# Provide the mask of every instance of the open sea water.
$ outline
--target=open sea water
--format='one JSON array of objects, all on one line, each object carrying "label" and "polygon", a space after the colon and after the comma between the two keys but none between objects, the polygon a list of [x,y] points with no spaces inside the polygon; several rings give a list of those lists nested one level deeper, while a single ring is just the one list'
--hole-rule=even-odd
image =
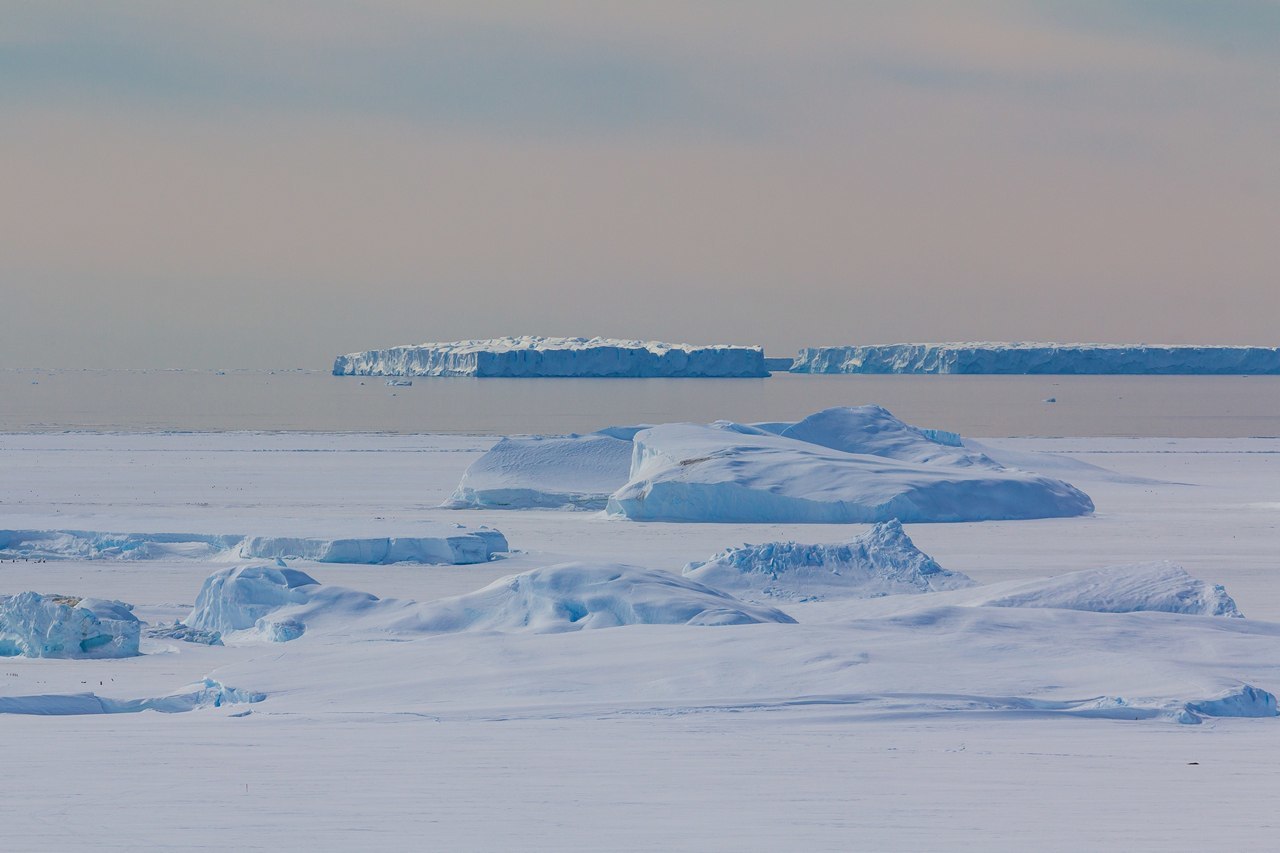
[{"label": "open sea water", "polygon": [[1280,376],[1228,377],[1178,376],[844,376],[775,374],[767,379],[521,379],[415,378],[409,387],[392,387],[381,377],[336,377],[322,371],[104,370],[0,369],[0,431],[269,431],[509,434],[587,432],[609,425],[728,419],[740,422],[794,420],[829,406],[879,403],[907,422],[977,437],[1052,436],[1280,437]]}]

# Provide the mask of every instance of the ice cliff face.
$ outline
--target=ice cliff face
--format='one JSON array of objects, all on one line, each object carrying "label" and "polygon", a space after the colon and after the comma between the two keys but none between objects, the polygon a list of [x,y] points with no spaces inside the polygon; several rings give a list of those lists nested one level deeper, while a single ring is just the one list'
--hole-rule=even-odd
[{"label": "ice cliff face", "polygon": [[523,377],[764,377],[768,375],[762,347],[721,345],[702,346],[597,338],[562,338],[528,336],[452,342],[439,342],[354,353],[336,358],[333,375]]},{"label": "ice cliff face", "polygon": [[790,372],[802,373],[923,374],[1143,374],[1162,375],[1201,374],[1205,375],[1280,374],[1280,348],[1220,346],[1158,346],[1136,345],[980,342],[976,343],[933,343],[819,347],[802,349]]},{"label": "ice cliff face", "polygon": [[0,597],[0,657],[22,656],[36,658],[118,658],[138,655],[141,623],[133,614],[131,606],[119,601],[24,593]]}]

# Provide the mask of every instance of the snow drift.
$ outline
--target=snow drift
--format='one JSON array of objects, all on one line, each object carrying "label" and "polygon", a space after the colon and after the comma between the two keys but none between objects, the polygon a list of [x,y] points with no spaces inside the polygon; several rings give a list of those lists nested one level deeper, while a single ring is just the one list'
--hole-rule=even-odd
[{"label": "snow drift", "polygon": [[897,520],[877,524],[871,530],[844,543],[804,545],[793,542],[773,542],[725,550],[706,561],[689,563],[683,570],[684,576],[751,601],[774,599],[812,601],[841,598],[865,598],[903,594],[915,594],[974,586],[974,582],[963,574],[947,571],[916,547]]},{"label": "snow drift", "polygon": [[327,538],[193,534],[185,533],[114,533],[72,530],[0,530],[0,558],[149,560],[156,559],[298,558],[320,562],[374,564],[409,562],[429,564],[469,564],[485,562],[510,548],[502,532],[486,528],[468,529],[457,526],[424,536]]},{"label": "snow drift", "polygon": [[610,494],[628,480],[632,453],[631,435],[621,438],[609,434],[597,433],[586,435],[505,437],[470,466],[446,506],[452,508],[495,508],[564,507],[582,509],[603,509]]},{"label": "snow drift", "polygon": [[1093,503],[1083,492],[1060,480],[969,460],[959,463],[939,445],[939,457],[924,464],[864,453],[850,453],[740,425],[721,423],[713,425],[669,424],[636,433],[630,480],[608,500],[607,511],[612,515],[641,521],[803,523],[870,523],[896,518],[904,522],[945,522],[1078,516],[1093,511]]},{"label": "snow drift", "polygon": [[1147,611],[1240,618],[1243,614],[1222,585],[1212,584],[1191,576],[1180,566],[1167,562],[1153,562],[1074,572],[1042,580],[1005,583],[982,588],[982,596],[970,603],[984,606],[1030,608],[1053,608],[1111,613]]},{"label": "snow drift", "polygon": [[141,623],[132,613],[132,606],[119,601],[38,594],[33,591],[0,597],[0,657],[65,658],[118,658],[138,655]]},{"label": "snow drift", "polygon": [[924,430],[905,423],[877,404],[854,407],[834,407],[815,413],[781,430],[780,436],[848,453],[874,455],[912,463],[986,468],[998,471],[1002,466],[984,454],[966,450],[956,434],[935,430]]},{"label": "snow drift", "polygon": [[1172,346],[1035,343],[930,343],[804,348],[790,370],[797,373],[934,374],[1142,374],[1165,375],[1190,374],[1225,375],[1252,374],[1280,374],[1280,348],[1233,346]]},{"label": "snow drift", "polygon": [[729,595],[670,573],[617,564],[566,563],[505,577],[475,592],[427,603],[379,598],[365,592],[321,584],[301,571],[263,566],[229,568],[207,577],[185,626],[205,632],[217,632],[232,639],[263,639],[280,642],[296,639],[314,628],[360,633],[431,634],[470,631],[534,632],[545,633],[638,624],[726,625],[794,621],[776,609],[744,603]]},{"label": "snow drift", "polygon": [[450,342],[438,342],[353,353],[336,357],[333,375],[475,376],[479,377],[768,377],[762,347],[754,346],[711,345],[703,346],[598,338],[566,338],[529,336]]}]

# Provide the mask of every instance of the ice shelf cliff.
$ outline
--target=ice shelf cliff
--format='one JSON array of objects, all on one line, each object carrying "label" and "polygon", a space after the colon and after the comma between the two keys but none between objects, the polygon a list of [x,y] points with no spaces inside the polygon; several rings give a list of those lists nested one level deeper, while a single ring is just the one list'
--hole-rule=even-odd
[{"label": "ice shelf cliff", "polygon": [[754,346],[674,344],[601,338],[565,338],[526,336],[402,346],[343,355],[334,360],[333,375],[511,377],[695,377],[740,378],[769,376],[762,347]]},{"label": "ice shelf cliff", "polygon": [[1027,343],[926,343],[802,348],[790,372],[798,373],[921,374],[1050,374],[1209,375],[1280,374],[1280,347]]}]

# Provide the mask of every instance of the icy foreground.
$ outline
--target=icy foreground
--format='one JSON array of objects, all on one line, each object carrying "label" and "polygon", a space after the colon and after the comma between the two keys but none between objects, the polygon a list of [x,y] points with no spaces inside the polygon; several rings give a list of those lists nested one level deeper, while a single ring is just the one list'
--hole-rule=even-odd
[{"label": "icy foreground", "polygon": [[724,422],[707,425],[669,424],[653,427],[613,427],[590,435],[506,437],[470,466],[446,506],[452,508],[606,508],[610,514],[634,520],[718,522],[796,522],[959,521],[1073,516],[1093,510],[1089,497],[1063,481],[1004,467],[983,453],[966,449],[955,434],[909,426],[880,406],[833,407],[793,423],[746,425]]},{"label": "icy foreground", "polygon": [[429,564],[480,564],[510,548],[502,533],[488,528],[466,529],[458,526],[431,536],[326,538],[158,533],[113,533],[77,530],[0,530],[0,558],[106,560],[295,558],[325,563],[388,564],[403,562]]},{"label": "icy foreground", "polygon": [[963,574],[948,571],[916,547],[897,520],[877,524],[872,530],[845,543],[829,545],[806,545],[793,542],[774,542],[728,549],[706,561],[689,563],[683,571],[684,576],[751,601],[772,600],[816,601],[843,598],[868,598],[891,595],[916,594],[974,586],[974,582]]},{"label": "icy foreground", "polygon": [[119,601],[24,593],[0,597],[0,657],[61,658],[118,658],[138,655],[141,623],[133,614],[131,606]]},{"label": "icy foreground", "polygon": [[435,634],[478,631],[550,633],[643,624],[712,626],[794,621],[774,608],[755,606],[669,573],[618,564],[565,563],[503,578],[475,592],[427,603],[389,599],[384,600],[365,592],[322,584],[301,571],[263,566],[235,567],[215,573],[204,582],[194,608],[185,623],[188,627],[240,639],[263,639],[280,642],[296,639],[314,627],[329,631],[364,631],[395,634]]},{"label": "icy foreground", "polygon": [[569,338],[528,336],[451,342],[439,342],[354,353],[336,357],[333,375],[520,377],[768,377],[762,347],[721,345],[704,346],[599,338]]},{"label": "icy foreground", "polygon": [[1029,343],[922,343],[882,345],[802,348],[790,371],[797,373],[932,374],[1060,374],[1243,375],[1280,374],[1280,348],[1232,346],[1156,346],[1140,345]]}]

